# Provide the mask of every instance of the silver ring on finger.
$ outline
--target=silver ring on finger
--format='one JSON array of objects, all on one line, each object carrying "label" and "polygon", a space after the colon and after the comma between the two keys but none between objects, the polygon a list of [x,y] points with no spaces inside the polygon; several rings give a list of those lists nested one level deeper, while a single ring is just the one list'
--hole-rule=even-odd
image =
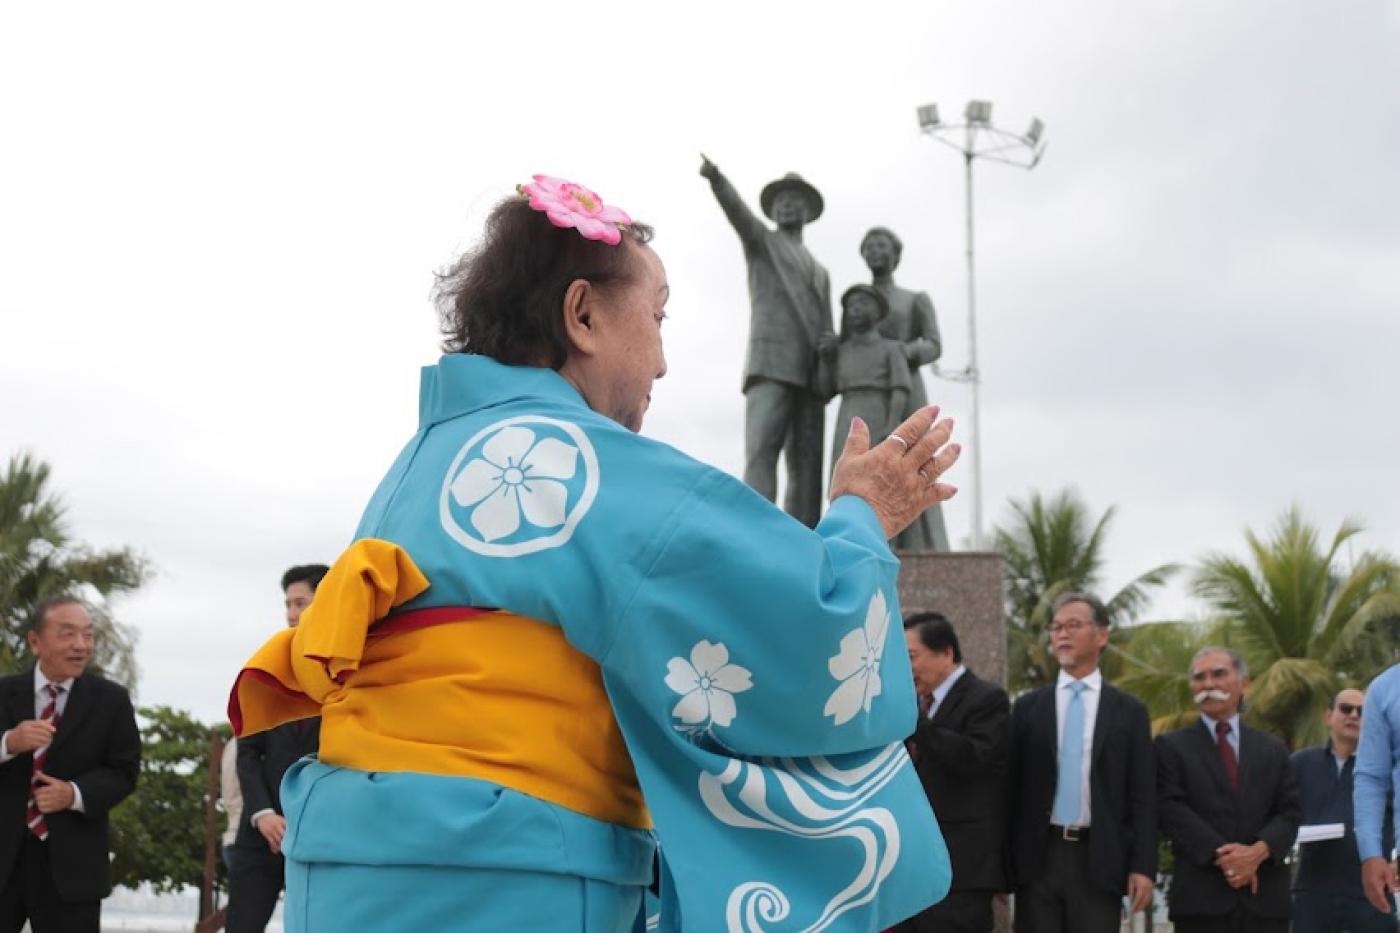
[{"label": "silver ring on finger", "polygon": [[920,477],[924,480],[926,486],[930,486],[933,485],[933,481],[927,473],[925,467],[920,467],[917,472]]},{"label": "silver ring on finger", "polygon": [[887,440],[898,442],[901,445],[902,453],[907,453],[910,448],[909,443],[901,436],[896,433],[893,433],[888,436]]}]

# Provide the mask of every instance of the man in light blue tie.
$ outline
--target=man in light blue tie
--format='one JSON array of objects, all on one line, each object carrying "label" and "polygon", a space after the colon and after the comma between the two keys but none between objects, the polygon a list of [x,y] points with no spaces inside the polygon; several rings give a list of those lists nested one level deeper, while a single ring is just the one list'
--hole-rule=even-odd
[{"label": "man in light blue tie", "polygon": [[1109,636],[1109,613],[1098,599],[1086,593],[1066,593],[1055,602],[1049,642],[1061,669],[1056,682],[1020,696],[1013,709],[1010,845],[1015,893],[1015,927],[1018,933],[1116,933],[1120,926],[1125,894],[1130,912],[1143,909],[1151,900],[1157,860],[1155,770],[1148,714],[1143,702],[1105,683],[1097,665]]}]

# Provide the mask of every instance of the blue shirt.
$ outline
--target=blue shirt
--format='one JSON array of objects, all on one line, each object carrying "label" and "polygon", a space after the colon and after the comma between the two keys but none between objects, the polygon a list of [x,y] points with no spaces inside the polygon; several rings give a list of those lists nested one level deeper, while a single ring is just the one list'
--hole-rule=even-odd
[{"label": "blue shirt", "polygon": [[1354,784],[1353,794],[1358,852],[1362,860],[1390,855],[1382,846],[1382,826],[1385,814],[1400,776],[1400,736],[1396,733],[1400,725],[1400,664],[1388,669],[1372,681],[1366,692],[1365,711],[1353,778]]}]

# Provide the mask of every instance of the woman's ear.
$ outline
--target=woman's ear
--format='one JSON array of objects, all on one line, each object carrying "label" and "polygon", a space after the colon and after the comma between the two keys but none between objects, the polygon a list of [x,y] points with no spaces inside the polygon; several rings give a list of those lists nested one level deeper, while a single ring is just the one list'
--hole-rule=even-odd
[{"label": "woman's ear", "polygon": [[571,349],[590,356],[594,351],[596,333],[593,324],[592,284],[584,279],[574,279],[566,289],[561,308],[565,335]]}]

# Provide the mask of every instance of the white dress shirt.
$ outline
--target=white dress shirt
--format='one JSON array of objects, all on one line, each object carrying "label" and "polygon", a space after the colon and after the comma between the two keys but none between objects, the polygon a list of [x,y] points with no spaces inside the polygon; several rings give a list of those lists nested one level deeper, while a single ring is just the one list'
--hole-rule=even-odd
[{"label": "white dress shirt", "polygon": [[[1091,823],[1091,801],[1090,774],[1093,751],[1093,739],[1099,701],[1102,691],[1102,674],[1097,668],[1080,681],[1087,687],[1081,694],[1084,713],[1084,737],[1081,770],[1081,805],[1080,818],[1075,825],[1079,827],[1089,827]],[[1076,680],[1061,669],[1057,680],[1056,693],[1057,754],[1063,736],[1064,720],[1072,693],[1070,685]]]},{"label": "white dress shirt", "polygon": [[[55,683],[62,689],[56,698],[55,713],[56,717],[61,719],[66,707],[74,682],[73,678],[56,682],[49,681],[36,663],[34,670],[35,687],[34,691],[35,711],[34,719],[39,719],[47,707],[50,699],[47,688],[50,683]],[[8,729],[0,738],[0,764],[17,757],[8,750]],[[77,783],[69,781],[74,793],[74,799],[70,809],[79,812],[84,812],[82,795]],[[37,756],[49,746],[44,746],[33,751]]]},{"label": "white dress shirt", "polygon": [[959,664],[939,686],[933,690],[931,703],[926,718],[931,719],[952,687],[965,672],[966,668],[963,664]]}]

